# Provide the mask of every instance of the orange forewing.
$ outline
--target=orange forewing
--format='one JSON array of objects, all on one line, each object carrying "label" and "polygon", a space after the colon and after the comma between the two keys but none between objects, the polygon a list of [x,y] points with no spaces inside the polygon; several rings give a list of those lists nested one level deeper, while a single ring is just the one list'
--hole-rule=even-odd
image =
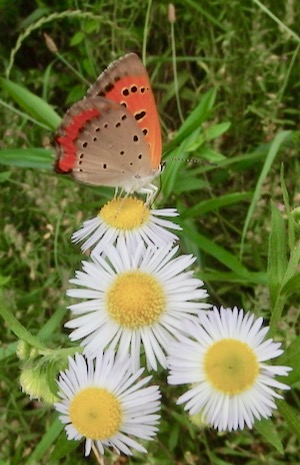
[{"label": "orange forewing", "polygon": [[151,156],[151,161],[153,169],[157,169],[160,165],[162,150],[162,146],[160,126],[158,114],[147,71],[141,61],[136,54],[130,53],[111,64],[99,77],[96,82],[88,92],[87,96],[100,96],[125,106],[129,112],[133,115],[144,134],[145,138],[149,145]]}]

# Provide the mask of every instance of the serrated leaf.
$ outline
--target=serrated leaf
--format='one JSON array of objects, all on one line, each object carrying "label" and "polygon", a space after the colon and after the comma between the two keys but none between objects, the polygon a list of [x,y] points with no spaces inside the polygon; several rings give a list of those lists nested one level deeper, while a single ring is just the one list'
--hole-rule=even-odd
[{"label": "serrated leaf", "polygon": [[44,124],[52,130],[55,130],[60,123],[61,118],[55,111],[52,106],[42,99],[30,91],[26,88],[7,79],[1,78],[0,77],[3,89],[11,96],[13,100],[31,116],[37,120]]}]

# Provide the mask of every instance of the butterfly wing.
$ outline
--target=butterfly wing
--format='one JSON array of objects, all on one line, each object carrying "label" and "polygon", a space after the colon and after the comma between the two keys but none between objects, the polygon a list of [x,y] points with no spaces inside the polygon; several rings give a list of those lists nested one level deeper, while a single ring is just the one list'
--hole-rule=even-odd
[{"label": "butterfly wing", "polygon": [[55,136],[55,141],[57,156],[55,167],[56,171],[62,173],[69,173],[77,180],[88,184],[121,187],[129,191],[134,190],[151,181],[158,171],[152,168],[149,146],[142,131],[131,114],[122,106],[101,97],[87,97],[72,106],[67,112]]},{"label": "butterfly wing", "polygon": [[106,70],[100,75],[96,81],[87,92],[87,97],[102,97],[113,101],[122,105],[131,113],[142,132],[150,148],[150,156],[152,168],[157,170],[160,164],[162,151],[162,143],[159,119],[155,102],[151,87],[150,81],[145,67],[137,55],[132,52],[111,63]]}]

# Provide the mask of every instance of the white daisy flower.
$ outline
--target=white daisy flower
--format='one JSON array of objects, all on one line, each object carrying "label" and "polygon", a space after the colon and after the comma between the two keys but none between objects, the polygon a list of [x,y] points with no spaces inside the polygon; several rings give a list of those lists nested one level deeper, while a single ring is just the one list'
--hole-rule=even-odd
[{"label": "white daisy flower", "polygon": [[134,250],[139,242],[143,240],[145,244],[158,246],[177,241],[178,237],[167,229],[182,230],[180,226],[168,220],[163,217],[175,217],[179,215],[176,209],[166,208],[168,209],[152,210],[140,199],[133,197],[126,197],[124,198],[116,198],[110,201],[102,207],[96,217],[84,222],[82,228],[75,232],[72,237],[73,242],[77,243],[84,241],[81,247],[83,252],[94,247],[94,253],[103,253],[108,245],[114,244],[119,236],[125,238],[128,247]]},{"label": "white daisy flower", "polygon": [[141,452],[148,452],[145,448],[133,439],[131,435],[144,440],[152,440],[158,430],[157,425],[160,417],[157,413],[160,408],[160,392],[158,386],[143,387],[150,381],[151,375],[141,380],[142,368],[132,375],[130,358],[116,361],[114,352],[110,351],[105,353],[99,353],[94,362],[80,354],[76,353],[74,359],[69,356],[69,368],[60,373],[58,384],[59,388],[58,395],[62,400],[54,404],[57,411],[61,413],[59,418],[65,426],[66,433],[69,440],[79,440],[85,437],[85,456],[89,455],[92,449],[97,453],[104,454],[104,447],[111,447],[119,454],[132,455],[131,448]]},{"label": "white daisy flower", "polygon": [[262,328],[263,319],[261,317],[255,320],[254,315],[249,313],[245,315],[243,311],[236,308],[226,309],[221,307],[220,312],[216,307],[211,311],[201,315],[198,322],[187,322],[185,329],[188,336],[178,335],[179,341],[171,344],[168,358],[170,373],[168,380],[169,384],[192,384],[191,388],[178,399],[177,404],[186,403],[185,408],[192,415],[201,412],[206,422],[220,431],[243,429],[246,424],[251,429],[256,419],[267,418],[272,415],[272,409],[277,409],[273,398],[282,398],[273,388],[290,389],[287,385],[275,380],[275,375],[286,376],[292,368],[278,365],[269,365],[264,362],[282,355],[281,344],[275,342],[271,339],[264,340],[269,328]]},{"label": "white daisy flower", "polygon": [[141,346],[143,344],[148,369],[157,369],[157,361],[166,368],[166,351],[170,342],[182,329],[182,319],[196,319],[200,311],[212,307],[203,301],[207,296],[207,292],[202,288],[203,282],[193,276],[193,271],[185,271],[196,259],[191,255],[184,255],[173,258],[179,247],[147,247],[141,242],[133,253],[127,249],[124,239],[120,238],[115,246],[111,245],[106,248],[106,257],[94,253],[91,261],[83,262],[83,271],[76,272],[75,278],[69,281],[82,288],[68,290],[67,295],[84,300],[69,307],[72,313],[78,317],[66,323],[67,327],[75,330],[69,335],[72,341],[82,340],[81,345],[85,347],[84,353],[93,358],[98,352],[108,348],[118,351],[118,355],[131,353],[134,371],[139,367]]}]

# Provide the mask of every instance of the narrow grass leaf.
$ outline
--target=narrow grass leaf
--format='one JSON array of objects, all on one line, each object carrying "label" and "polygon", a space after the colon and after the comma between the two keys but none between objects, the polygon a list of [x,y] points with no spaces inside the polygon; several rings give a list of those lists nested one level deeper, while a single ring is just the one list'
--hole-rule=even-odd
[{"label": "narrow grass leaf", "polygon": [[285,207],[285,211],[287,215],[288,221],[288,239],[289,249],[291,250],[293,249],[295,245],[296,237],[297,226],[295,223],[294,217],[291,213],[291,209],[289,200],[289,196],[288,192],[284,178],[284,166],[282,163],[281,168],[280,177],[282,193],[284,203]]},{"label": "narrow grass leaf", "polygon": [[43,349],[45,348],[41,341],[30,333],[17,319],[7,308],[0,304],[0,314],[6,322],[6,323],[13,333],[20,339],[24,340],[30,345],[37,348]]},{"label": "narrow grass leaf", "polygon": [[[190,138],[186,137],[180,145],[180,147],[173,151],[172,154],[171,161],[167,162],[165,170],[163,174],[162,181],[162,190],[166,198],[173,192],[177,179],[179,171],[184,167],[186,163],[185,159],[188,153],[187,149],[190,142]],[[193,133],[192,135],[189,137],[193,137]]]},{"label": "narrow grass leaf", "polygon": [[202,271],[197,273],[197,276],[205,282],[218,282],[222,281],[228,283],[238,283],[248,285],[251,283],[253,284],[265,286],[267,285],[267,277],[265,272],[251,272],[245,277],[233,272],[202,272]]},{"label": "narrow grass leaf", "polygon": [[7,79],[1,78],[2,88],[12,97],[14,101],[30,115],[34,117],[34,118],[47,126],[51,130],[55,130],[59,124],[61,120],[60,116],[54,111],[53,107],[46,102],[42,99],[27,89]]},{"label": "narrow grass leaf", "polygon": [[60,306],[62,307],[58,307],[54,314],[49,318],[41,329],[38,334],[38,337],[42,339],[42,340],[46,340],[59,326],[62,320],[66,314],[67,310],[65,306]]},{"label": "narrow grass leaf", "polygon": [[179,129],[177,134],[173,141],[168,144],[164,147],[164,153],[168,153],[175,148],[200,126],[202,123],[208,119],[211,113],[216,97],[216,89],[212,89],[202,96],[198,105],[187,118]]},{"label": "narrow grass leaf", "polygon": [[249,277],[249,273],[247,269],[240,263],[236,257],[222,247],[216,244],[215,243],[199,233],[186,229],[185,234],[193,240],[197,244],[199,248],[207,253],[207,254],[212,256],[225,266],[235,272],[236,274],[245,278]]},{"label": "narrow grass leaf", "polygon": [[277,134],[271,144],[269,149],[261,172],[255,188],[251,204],[250,205],[247,214],[242,234],[241,247],[241,251],[240,253],[242,257],[243,251],[243,246],[246,234],[257,203],[260,197],[261,191],[262,186],[271,168],[277,154],[283,144],[291,135],[291,131],[282,131]]},{"label": "narrow grass leaf", "polygon": [[53,422],[47,429],[41,440],[28,459],[23,465],[35,465],[36,463],[40,463],[40,461],[44,456],[49,449],[51,445],[55,442],[57,438],[60,434],[64,427],[57,417]]},{"label": "narrow grass leaf", "polygon": [[272,334],[279,322],[281,317],[287,297],[283,291],[285,285],[293,278],[296,273],[298,274],[298,269],[300,258],[300,241],[291,253],[282,281],[278,285],[278,290],[275,302],[273,306],[272,313],[270,321],[270,333]]},{"label": "narrow grass leaf", "polygon": [[269,238],[268,265],[268,275],[269,289],[272,305],[273,307],[279,293],[287,266],[287,254],[286,231],[286,226],[281,214],[275,205],[271,204],[271,230]]},{"label": "narrow grass leaf", "polygon": [[40,148],[17,148],[15,149],[6,149],[0,150],[0,164],[10,166],[15,166],[25,168],[45,169],[49,170],[53,170],[53,162],[54,160],[53,151],[48,149]]},{"label": "narrow grass leaf", "polygon": [[204,201],[188,209],[184,210],[181,214],[181,218],[200,216],[205,214],[209,212],[218,210],[224,207],[245,201],[250,201],[252,194],[250,193],[235,193],[231,194],[226,194],[220,197],[211,199]]}]

